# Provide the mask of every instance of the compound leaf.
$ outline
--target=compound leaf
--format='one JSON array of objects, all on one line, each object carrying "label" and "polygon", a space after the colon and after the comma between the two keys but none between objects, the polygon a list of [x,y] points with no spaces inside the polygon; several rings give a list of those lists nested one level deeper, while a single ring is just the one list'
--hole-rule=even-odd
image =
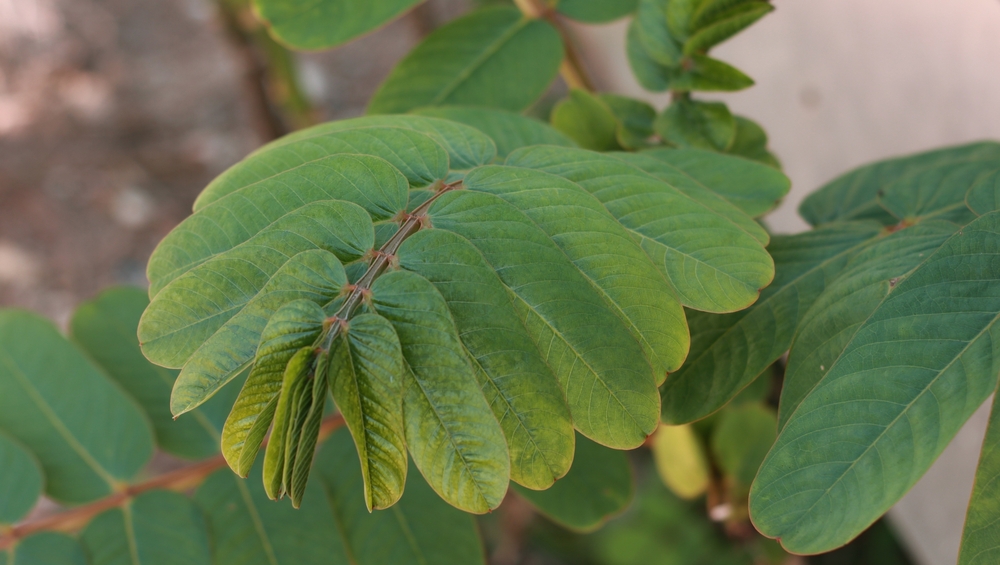
[{"label": "compound leaf", "polygon": [[526,18],[514,7],[491,7],[481,9],[451,22],[434,31],[396,66],[371,99],[368,109],[369,114],[400,113],[424,106],[451,105],[477,105],[517,111],[526,109],[546,90],[555,77],[563,57],[562,42],[558,32],[544,20]]},{"label": "compound leaf", "polygon": [[254,0],[253,3],[257,13],[267,22],[270,31],[279,41],[296,49],[311,50],[330,48],[344,43],[379,28],[421,2],[423,0],[383,0],[368,2],[359,2],[352,0],[331,0],[307,3],[291,0]]},{"label": "compound leaf", "polygon": [[823,552],[843,544],[869,526],[918,480],[963,424],[996,387],[996,376],[1000,370],[1000,356],[996,350],[1000,305],[1000,212],[984,215],[960,230],[901,280],[884,282],[889,292],[859,326],[823,376],[791,413],[761,468],[751,492],[751,512],[756,526],[767,536],[780,537],[785,548],[798,553]]}]

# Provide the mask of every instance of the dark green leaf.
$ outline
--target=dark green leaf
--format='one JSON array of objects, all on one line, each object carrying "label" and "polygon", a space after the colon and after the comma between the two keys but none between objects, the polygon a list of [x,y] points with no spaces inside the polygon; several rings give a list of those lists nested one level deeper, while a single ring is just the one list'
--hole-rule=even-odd
[{"label": "dark green leaf", "polygon": [[607,151],[619,149],[616,137],[618,122],[608,106],[597,97],[581,89],[573,89],[567,98],[557,103],[552,112],[551,122],[554,127],[575,141],[580,147],[597,151]]},{"label": "dark green leaf", "polygon": [[558,12],[572,19],[588,23],[605,23],[621,18],[636,10],[638,0],[559,0],[556,7]]},{"label": "dark green leaf", "polygon": [[473,127],[489,136],[497,145],[497,157],[504,158],[515,149],[532,145],[554,145],[572,147],[575,143],[556,129],[541,121],[512,112],[490,108],[467,106],[443,106],[417,109],[413,112],[420,115],[448,119]]},{"label": "dark green leaf", "polygon": [[169,565],[181,563],[188,565],[209,565],[211,561],[209,539],[205,518],[193,502],[183,495],[163,490],[156,490],[144,493],[125,503],[122,508],[113,509],[100,514],[89,523],[81,535],[81,541],[85,546],[91,565]]},{"label": "dark green leaf", "polygon": [[[636,16],[630,26],[628,33],[629,50],[644,54],[650,62],[666,67],[676,67],[680,65],[682,54],[682,45],[671,33],[667,26],[666,11],[670,0],[639,0]],[[633,63],[634,70],[638,71]]]},{"label": "dark green leaf", "polygon": [[691,351],[683,367],[671,375],[661,387],[663,422],[676,424],[695,421],[719,409],[762,373],[789,348],[794,332],[807,310],[833,279],[837,277],[854,252],[880,233],[881,227],[877,222],[856,222],[836,225],[794,236],[775,236],[768,249],[775,262],[775,279],[761,294],[760,299],[748,309],[724,315],[713,315],[691,312],[688,317],[692,336]]},{"label": "dark green leaf", "polygon": [[677,40],[682,42],[686,41],[691,30],[691,19],[695,11],[703,0],[667,0],[665,9],[667,26],[671,33]]},{"label": "dark green leaf", "polygon": [[[641,86],[648,91],[659,92],[667,90],[670,86],[670,82],[673,76],[673,71],[655,58],[643,43],[640,36],[640,22],[647,21],[636,17],[629,26],[626,37],[626,54],[633,73]],[[672,42],[667,44],[677,49],[679,58],[679,49]],[[679,59],[672,64],[679,64]]]},{"label": "dark green leaf", "polygon": [[977,215],[982,215],[1000,209],[1000,169],[992,173],[988,173],[982,176],[968,191],[965,198],[967,206]]},{"label": "dark green leaf", "polygon": [[388,319],[396,330],[408,370],[403,407],[407,443],[416,465],[435,491],[453,506],[474,513],[484,513],[498,506],[506,492],[510,471],[509,454],[502,430],[479,387],[447,306],[440,293],[423,277],[409,271],[393,271],[378,278],[372,287],[372,301],[375,311]]},{"label": "dark green leaf", "polygon": [[603,93],[597,96],[611,111],[617,120],[616,137],[619,145],[626,149],[635,150],[645,148],[648,144],[647,140],[654,134],[653,125],[656,115],[655,109],[650,105],[642,101],[627,97],[608,93]]},{"label": "dark green leaf", "polygon": [[67,503],[83,503],[105,496],[133,477],[146,463],[153,453],[153,435],[150,425],[134,401],[126,395],[98,369],[48,321],[28,312],[4,309],[0,314],[0,407],[0,429],[31,449],[44,469],[46,493],[56,500]]},{"label": "dark green leaf", "polygon": [[722,412],[718,422],[713,431],[711,445],[714,458],[722,472],[734,482],[734,487],[746,494],[762,462],[776,437],[776,416],[773,410],[760,404],[748,404],[735,408],[728,408]]},{"label": "dark green leaf", "polygon": [[563,57],[562,42],[558,32],[544,20],[524,18],[514,7],[484,8],[446,24],[432,33],[396,66],[371,100],[368,109],[369,114],[400,113],[424,106],[453,105],[477,105],[520,111],[531,105],[548,87],[555,77]]},{"label": "dark green leaf", "polygon": [[680,99],[672,103],[657,119],[654,126],[661,138],[682,147],[690,147],[724,151],[729,148],[735,137],[735,120],[725,104],[718,102],[704,102]]},{"label": "dark green leaf", "polygon": [[89,562],[82,546],[75,540],[67,535],[53,532],[41,532],[19,542],[7,555],[0,553],[0,563],[7,565],[88,565]]},{"label": "dark green leaf", "polygon": [[324,485],[340,531],[354,563],[358,565],[427,565],[436,564],[459,565],[484,565],[484,557],[475,523],[471,516],[445,504],[426,483],[416,469],[407,474],[406,494],[397,504],[386,510],[371,513],[366,509],[362,476],[356,464],[357,452],[346,430],[338,430],[327,440],[317,456],[315,471]]},{"label": "dark green leaf", "polygon": [[546,490],[537,491],[514,485],[514,489],[544,515],[563,526],[575,531],[586,532],[596,530],[609,518],[623,511],[632,499],[634,489],[631,470],[626,455],[619,451],[611,450],[579,436],[576,441],[576,451],[572,468],[567,475]]},{"label": "dark green leaf", "polygon": [[0,528],[17,522],[26,516],[35,505],[43,490],[44,480],[40,464],[33,454],[13,439],[0,432]]},{"label": "dark green leaf", "polygon": [[256,12],[267,23],[272,34],[280,41],[296,49],[311,50],[333,47],[375,30],[421,2],[423,0],[380,0],[376,1],[330,0],[309,3],[293,0],[253,0]]},{"label": "dark green leaf", "polygon": [[933,217],[965,224],[976,216],[966,207],[965,196],[974,185],[991,174],[1000,171],[1000,157],[994,160],[944,164],[903,177],[885,187],[879,196],[879,204],[896,217],[910,224],[917,219]]},{"label": "dark green leaf", "polygon": [[694,54],[685,59],[680,68],[669,71],[670,89],[680,91],[738,91],[752,86],[755,82],[741,71],[721,61],[699,54]]},{"label": "dark green leaf", "polygon": [[750,119],[740,116],[734,116],[736,123],[736,134],[733,143],[729,149],[729,153],[766,164],[780,170],[780,161],[767,149],[768,139],[766,133],[760,125]]},{"label": "dark green leaf", "polygon": [[963,532],[958,565],[992,565],[1000,556],[1000,546],[997,542],[1000,531],[1000,523],[996,520],[1000,512],[1000,472],[1000,406],[1000,395],[996,395],[993,400],[989,422],[983,443]]},{"label": "dark green leaf", "polygon": [[883,282],[883,299],[851,335],[824,375],[791,413],[761,468],[751,494],[751,510],[755,525],[768,537],[780,537],[783,546],[797,553],[823,552],[843,544],[864,530],[892,505],[918,480],[970,416],[995,389],[1000,360],[996,344],[1000,342],[1000,266],[1000,213],[990,213],[962,228],[936,251],[925,256],[909,276]]},{"label": "dark green leaf", "polygon": [[774,9],[772,5],[765,1],[754,1],[742,2],[720,14],[714,16],[711,22],[697,28],[684,44],[683,52],[688,55],[703,52],[733,36],[749,26]]}]

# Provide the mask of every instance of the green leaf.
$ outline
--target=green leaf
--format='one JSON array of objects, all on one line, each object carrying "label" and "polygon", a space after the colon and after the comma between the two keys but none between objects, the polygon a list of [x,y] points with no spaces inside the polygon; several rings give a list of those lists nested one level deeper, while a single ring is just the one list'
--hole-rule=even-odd
[{"label": "green leaf", "polygon": [[703,0],[668,0],[665,11],[667,26],[673,36],[682,42],[686,41],[691,30],[691,19],[695,11]]},{"label": "green leaf", "polygon": [[[639,0],[635,17],[630,25],[627,38],[630,54],[633,50],[635,55],[643,54],[651,62],[667,67],[676,67],[680,65],[682,54],[682,47],[680,43],[671,33],[666,24],[666,11],[669,0]],[[636,66],[633,61],[634,71]]]},{"label": "green leaf", "polygon": [[783,427],[800,402],[823,377],[863,323],[886,297],[898,282],[916,267],[954,233],[956,226],[946,222],[926,222],[876,240],[855,254],[804,315],[796,332],[787,363],[779,408],[779,429]]},{"label": "green leaf", "polygon": [[3,309],[0,313],[0,407],[0,429],[31,449],[41,464],[46,478],[46,493],[55,500],[71,504],[87,502],[109,494],[123,482],[130,480],[149,461],[153,451],[153,435],[148,422],[133,400],[127,396],[100,371],[48,321],[28,312]]},{"label": "green leaf", "polygon": [[568,97],[558,102],[552,111],[551,122],[554,127],[575,141],[580,147],[597,151],[607,151],[619,149],[616,137],[618,122],[608,106],[597,97],[581,89],[572,89]]},{"label": "green leaf", "polygon": [[407,472],[407,461],[403,413],[403,385],[406,368],[399,340],[391,324],[384,318],[371,314],[360,314],[350,319],[348,333],[337,338],[331,348],[330,377],[329,385],[336,403],[354,439],[360,457],[367,510],[387,508],[396,502],[402,494]]},{"label": "green leaf", "polygon": [[142,355],[136,335],[139,319],[150,301],[145,291],[131,287],[117,287],[105,291],[93,300],[80,305],[74,313],[70,323],[72,338],[103,370],[137,400],[152,423],[158,447],[176,456],[188,459],[202,459],[218,453],[222,423],[232,404],[238,387],[230,387],[227,394],[220,394],[186,417],[174,421],[169,409],[170,393],[178,372],[153,365]]},{"label": "green leaf", "polygon": [[657,472],[664,484],[677,496],[684,499],[693,499],[707,492],[711,479],[709,466],[705,452],[700,440],[690,425],[671,426],[660,425],[653,437],[651,447]]},{"label": "green leaf", "polygon": [[[295,463],[301,426],[299,421],[308,410],[308,405],[304,410],[300,408],[300,403],[306,398],[311,402],[311,395],[306,396],[306,391],[311,388],[311,382],[315,376],[316,352],[313,347],[304,347],[296,352],[289,361],[284,371],[282,383],[274,415],[274,423],[264,455],[262,477],[265,492],[270,499],[277,500],[290,493],[290,470]],[[293,507],[297,505],[293,499]]]},{"label": "green leaf", "polygon": [[[370,117],[334,122],[339,128],[326,124],[303,130],[266,145],[231,167],[210,183],[197,198],[193,207],[195,212],[232,193],[256,184],[266,184],[272,187],[304,175],[303,180],[322,180],[325,168],[338,167],[341,160],[332,157],[347,154],[366,154],[384,159],[400,172],[411,186],[422,187],[444,178],[448,174],[450,156],[443,143],[429,132],[428,128],[402,122],[392,125]],[[393,202],[387,206],[392,209],[398,202],[398,195],[394,195]],[[361,202],[342,195],[337,198]],[[391,215],[392,210],[383,210],[384,214]]]},{"label": "green leaf", "polygon": [[508,165],[539,169],[574,181],[601,201],[610,213],[639,239],[643,248],[663,271],[677,292],[683,304],[696,309],[717,312],[727,312],[744,308],[755,301],[761,288],[765,287],[773,276],[773,263],[758,240],[727,219],[673,187],[613,157],[573,149],[538,147],[516,151],[508,159]]},{"label": "green leaf", "polygon": [[640,347],[620,318],[614,315],[601,295],[555,243],[523,213],[496,196],[479,192],[463,191],[443,195],[429,210],[433,226],[459,234],[473,243],[510,291],[511,299],[522,322],[560,382],[577,429],[595,441],[616,448],[636,448],[655,427],[659,410],[653,375]]},{"label": "green leaf", "polygon": [[543,94],[555,77],[563,57],[562,42],[558,32],[544,20],[524,18],[514,7],[492,7],[481,9],[451,22],[434,31],[396,66],[372,98],[368,108],[369,114],[400,113],[424,106],[453,105],[479,105],[515,111],[524,110]]},{"label": "green leaf", "polygon": [[249,474],[261,444],[273,419],[285,369],[294,354],[301,349],[313,345],[320,335],[326,316],[322,308],[315,303],[307,300],[297,300],[288,303],[276,311],[262,331],[254,365],[235,402],[223,428],[221,444],[224,457],[231,468],[242,478]]},{"label": "green leaf", "polygon": [[[665,67],[662,62],[657,60],[642,42],[640,29],[641,23],[649,20],[637,16],[628,27],[626,38],[626,54],[632,71],[640,85],[646,90],[654,92],[661,92],[669,89],[674,73],[670,67]],[[677,50],[677,60],[673,61],[671,65],[679,65],[679,48],[671,42],[666,44]],[[642,7],[644,2],[640,2],[640,15]],[[672,50],[667,52],[673,54]]]},{"label": "green leaf", "polygon": [[780,161],[767,149],[768,139],[767,134],[759,124],[747,118],[740,116],[734,116],[736,123],[736,134],[728,153],[763,163],[780,170]]},{"label": "green leaf", "polygon": [[403,410],[407,442],[415,463],[434,490],[449,503],[467,512],[484,513],[498,506],[506,492],[510,470],[509,455],[503,433],[476,381],[444,299],[431,283],[414,272],[393,271],[378,278],[371,288],[374,311],[388,319],[396,330],[408,371]]},{"label": "green leaf", "polygon": [[688,316],[692,338],[691,351],[685,364],[661,386],[662,421],[674,424],[696,421],[716,411],[752,382],[789,348],[794,332],[808,309],[832,280],[837,277],[853,254],[881,232],[881,226],[874,221],[839,224],[793,236],[775,236],[768,249],[775,262],[775,279],[761,294],[760,299],[748,309],[726,315],[711,315],[692,312]]},{"label": "green leaf", "polygon": [[754,23],[768,13],[774,10],[773,6],[765,1],[742,2],[730,9],[713,17],[711,23],[698,28],[684,43],[683,52],[688,55],[706,51],[712,47],[728,39]]},{"label": "green leaf", "polygon": [[736,408],[728,408],[722,412],[718,422],[713,431],[711,442],[712,453],[721,471],[734,482],[736,487],[745,495],[751,484],[764,458],[774,442],[776,435],[776,416],[773,410],[760,404],[746,404]]},{"label": "green leaf", "polygon": [[42,532],[19,541],[6,557],[6,561],[4,553],[0,553],[0,563],[7,565],[88,565],[88,560],[83,548],[76,540],[64,534],[52,532]]},{"label": "green leaf", "polygon": [[994,396],[989,421],[976,472],[974,485],[965,521],[958,561],[958,565],[988,565],[996,562],[1000,549],[997,542],[1000,525],[996,518],[1000,513],[1000,483],[996,480],[1000,474],[1000,407],[1000,396]]},{"label": "green leaf", "polygon": [[511,304],[504,285],[476,248],[465,239],[444,230],[422,230],[405,241],[398,252],[400,266],[418,273],[432,282],[447,302],[462,341],[472,360],[481,386],[506,437],[510,452],[512,480],[530,488],[546,488],[568,471],[572,463],[574,444],[573,424],[559,383],[546,361],[540,354]]},{"label": "green leaf", "polygon": [[693,54],[684,59],[680,68],[669,71],[670,89],[678,91],[736,91],[745,89],[755,84],[753,80],[741,71],[726,63],[700,54]]},{"label": "green leaf", "polygon": [[746,3],[755,3],[759,0],[702,0],[692,15],[691,20],[691,25],[692,29],[699,30],[713,24],[726,17],[735,9]]},{"label": "green leaf", "polygon": [[983,176],[968,190],[965,198],[966,204],[976,215],[982,215],[1000,209],[1000,169],[994,172]]},{"label": "green leaf", "polygon": [[260,472],[258,466],[249,481],[240,479],[224,469],[213,474],[196,491],[195,500],[207,517],[212,536],[214,563],[249,565],[346,565],[350,563],[334,517],[320,484],[308,486],[304,503],[300,509],[295,509],[285,501],[276,502],[270,501],[260,488]]},{"label": "green leaf", "polygon": [[33,508],[41,495],[44,485],[44,478],[40,464],[33,454],[16,441],[0,432],[0,528],[17,522],[26,516]]},{"label": "green leaf", "polygon": [[652,367],[658,383],[681,365],[687,353],[689,342],[684,313],[669,283],[631,235],[605,208],[600,201],[577,185],[559,176],[515,167],[487,166],[471,172],[465,179],[465,189],[495,194],[521,211],[549,237],[600,293],[603,299],[626,325],[634,338],[642,346],[645,356]]},{"label": "green leaf", "polygon": [[420,115],[452,120],[473,127],[489,136],[497,146],[497,157],[504,158],[515,149],[532,145],[554,145],[572,147],[576,145],[571,139],[542,121],[512,112],[490,108],[469,106],[444,106],[417,109],[412,112]]},{"label": "green leaf", "polygon": [[665,162],[677,168],[720,195],[751,217],[759,217],[774,208],[790,189],[790,180],[778,170],[738,157],[724,156],[708,151],[693,149],[654,149],[641,153]]},{"label": "green leaf", "polygon": [[[407,206],[408,182],[392,165],[380,158],[361,155],[334,155],[320,162],[307,164],[238,190],[202,208],[171,231],[153,252],[146,272],[150,280],[150,295],[153,299],[169,284],[194,268],[235,249],[255,257],[268,249],[261,249],[262,245],[282,249],[293,249],[299,238],[291,238],[288,243],[281,236],[282,221],[290,222],[296,213],[306,216],[323,212],[325,207],[342,207],[355,223],[363,216],[366,223],[390,218]],[[371,242],[362,225],[324,226],[333,237],[327,246],[345,262],[362,256]],[[362,215],[344,203],[330,203],[331,199],[352,202],[368,213]],[[344,231],[348,228],[361,231]],[[159,363],[170,367],[169,362]]]},{"label": "green leaf", "polygon": [[[180,326],[177,319],[187,323],[164,339],[169,347],[183,339],[197,338],[201,343],[189,358],[174,384],[170,405],[173,413],[179,415],[199,405],[217,391],[252,360],[262,332],[269,318],[283,305],[294,300],[306,299],[324,305],[333,302],[347,283],[346,273],[335,255],[321,249],[315,249],[288,256],[275,251],[276,263],[285,260],[276,270],[265,262],[266,250],[261,250],[255,255],[247,248],[242,258],[259,261],[254,265],[230,259],[228,253],[216,260],[197,267],[169,287],[152,301],[143,319],[148,328],[154,321],[165,320],[174,327]],[[321,233],[312,240],[332,241],[337,235],[324,235],[324,231],[354,231],[360,245],[365,246],[364,223],[363,213],[348,203],[327,203],[289,219],[287,230],[274,234],[286,244],[314,229]],[[231,280],[240,280],[235,289],[227,284]],[[152,349],[156,342],[147,342],[147,351],[164,349]],[[179,313],[177,304],[183,304],[188,308]]]},{"label": "green leaf", "polygon": [[991,173],[1000,172],[1000,158],[990,161],[976,161],[968,163],[954,163],[937,166],[903,177],[885,187],[879,197],[879,204],[896,217],[908,223],[912,223],[919,218],[937,218],[964,224],[976,217],[966,205],[965,198],[971,188]]},{"label": "green leaf", "polygon": [[324,485],[341,533],[354,563],[358,565],[425,565],[434,564],[463,565],[484,565],[484,557],[475,523],[472,517],[444,503],[426,483],[418,472],[409,472],[406,481],[406,496],[388,510],[370,513],[366,507],[362,476],[354,462],[358,456],[347,430],[338,430],[325,442],[316,459],[316,471]]},{"label": "green leaf", "polygon": [[945,164],[979,161],[995,161],[1000,158],[1000,142],[979,142],[966,145],[953,147],[891,159],[860,167],[837,178],[810,195],[800,204],[799,213],[812,225],[852,219],[876,219],[888,225],[898,222],[877,203],[879,192],[898,179]]},{"label": "green leaf", "polygon": [[654,134],[653,125],[656,115],[655,109],[645,102],[628,97],[607,93],[598,94],[598,99],[607,106],[618,121],[616,129],[616,137],[618,144],[624,148],[634,150],[644,148],[648,145],[647,140]]},{"label": "green leaf", "polygon": [[556,8],[558,12],[572,19],[587,23],[606,23],[623,17],[636,10],[638,0],[559,0]]},{"label": "green leaf", "polygon": [[350,0],[329,0],[307,3],[291,0],[253,0],[255,11],[267,24],[272,35],[281,42],[295,49],[308,50],[324,49],[339,45],[379,28],[421,2],[423,0],[381,0],[370,2],[358,2]]},{"label": "green leaf", "polygon": [[735,120],[725,104],[718,102],[704,102],[679,99],[672,103],[657,119],[654,126],[661,138],[682,147],[690,147],[721,151],[728,149],[735,138]]},{"label": "green leaf", "polygon": [[783,545],[796,553],[821,552],[837,547],[861,532],[890,507],[919,479],[963,424],[995,388],[1000,359],[995,351],[1000,313],[1000,213],[990,213],[964,227],[902,280],[884,282],[890,292],[859,327],[825,374],[791,414],[761,468],[751,494],[751,510],[755,525],[768,537],[780,537]]},{"label": "green leaf", "polygon": [[568,529],[579,532],[588,532],[596,530],[611,517],[623,511],[632,499],[634,490],[631,470],[625,453],[609,449],[579,436],[576,442],[576,450],[572,469],[560,480],[546,490],[531,490],[514,484],[514,490],[545,516]]},{"label": "green leaf", "polygon": [[87,551],[91,565],[168,565],[178,563],[194,565],[209,565],[211,561],[207,525],[203,515],[193,502],[183,495],[163,490],[155,490],[141,494],[120,507],[104,512],[91,521],[81,535],[81,540]]}]

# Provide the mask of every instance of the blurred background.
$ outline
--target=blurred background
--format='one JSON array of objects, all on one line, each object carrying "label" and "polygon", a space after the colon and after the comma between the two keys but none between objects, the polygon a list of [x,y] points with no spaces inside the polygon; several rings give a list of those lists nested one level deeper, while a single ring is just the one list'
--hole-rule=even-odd
[{"label": "blurred background", "polygon": [[[469,8],[466,0],[430,0],[384,29],[332,51],[292,56],[270,41],[237,0],[0,0],[0,306],[31,308],[64,324],[74,305],[113,283],[145,285],[144,265],[155,244],[188,213],[196,195],[210,179],[262,143],[305,124],[363,114],[367,100],[396,61],[432,29]],[[753,76],[758,84],[747,91],[719,96],[735,111],[763,124],[794,188],[768,222],[778,232],[799,232],[807,226],[794,212],[804,195],[851,167],[892,155],[1000,136],[1000,0],[774,0],[777,11],[717,50],[718,55]],[[513,504],[482,523],[495,563],[719,564],[755,562],[752,554],[725,551],[721,533],[695,505],[680,502],[640,473],[641,496],[627,514],[596,535],[583,538],[562,533]],[[981,410],[924,479],[892,512],[889,526],[881,522],[850,549],[810,563],[953,564],[986,416]],[[601,26],[570,26],[588,71],[600,89],[646,98],[661,108],[667,100],[643,92],[631,76],[624,54],[625,21]],[[541,112],[564,92],[558,84],[537,111]]]}]

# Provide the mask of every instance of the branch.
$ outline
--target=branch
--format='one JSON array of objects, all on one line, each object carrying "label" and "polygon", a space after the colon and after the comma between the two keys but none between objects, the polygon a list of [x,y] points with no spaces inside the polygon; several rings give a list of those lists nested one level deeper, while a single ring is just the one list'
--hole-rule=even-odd
[{"label": "branch", "polygon": [[[127,487],[106,497],[82,506],[14,525],[0,535],[0,552],[14,545],[18,540],[42,531],[51,531],[72,532],[81,528],[100,513],[121,506],[140,494],[152,490],[163,489],[181,492],[187,491],[201,484],[210,474],[226,466],[226,461],[221,453],[213,457]],[[343,417],[339,414],[328,417],[324,420],[319,432],[319,444],[345,423]]]},{"label": "branch", "polygon": [[565,27],[552,9],[539,5],[538,0],[513,0],[525,17],[533,19],[545,19],[559,32],[564,48],[565,56],[560,66],[560,74],[570,89],[575,88],[593,92],[594,88],[592,83],[585,71],[578,53]]}]

